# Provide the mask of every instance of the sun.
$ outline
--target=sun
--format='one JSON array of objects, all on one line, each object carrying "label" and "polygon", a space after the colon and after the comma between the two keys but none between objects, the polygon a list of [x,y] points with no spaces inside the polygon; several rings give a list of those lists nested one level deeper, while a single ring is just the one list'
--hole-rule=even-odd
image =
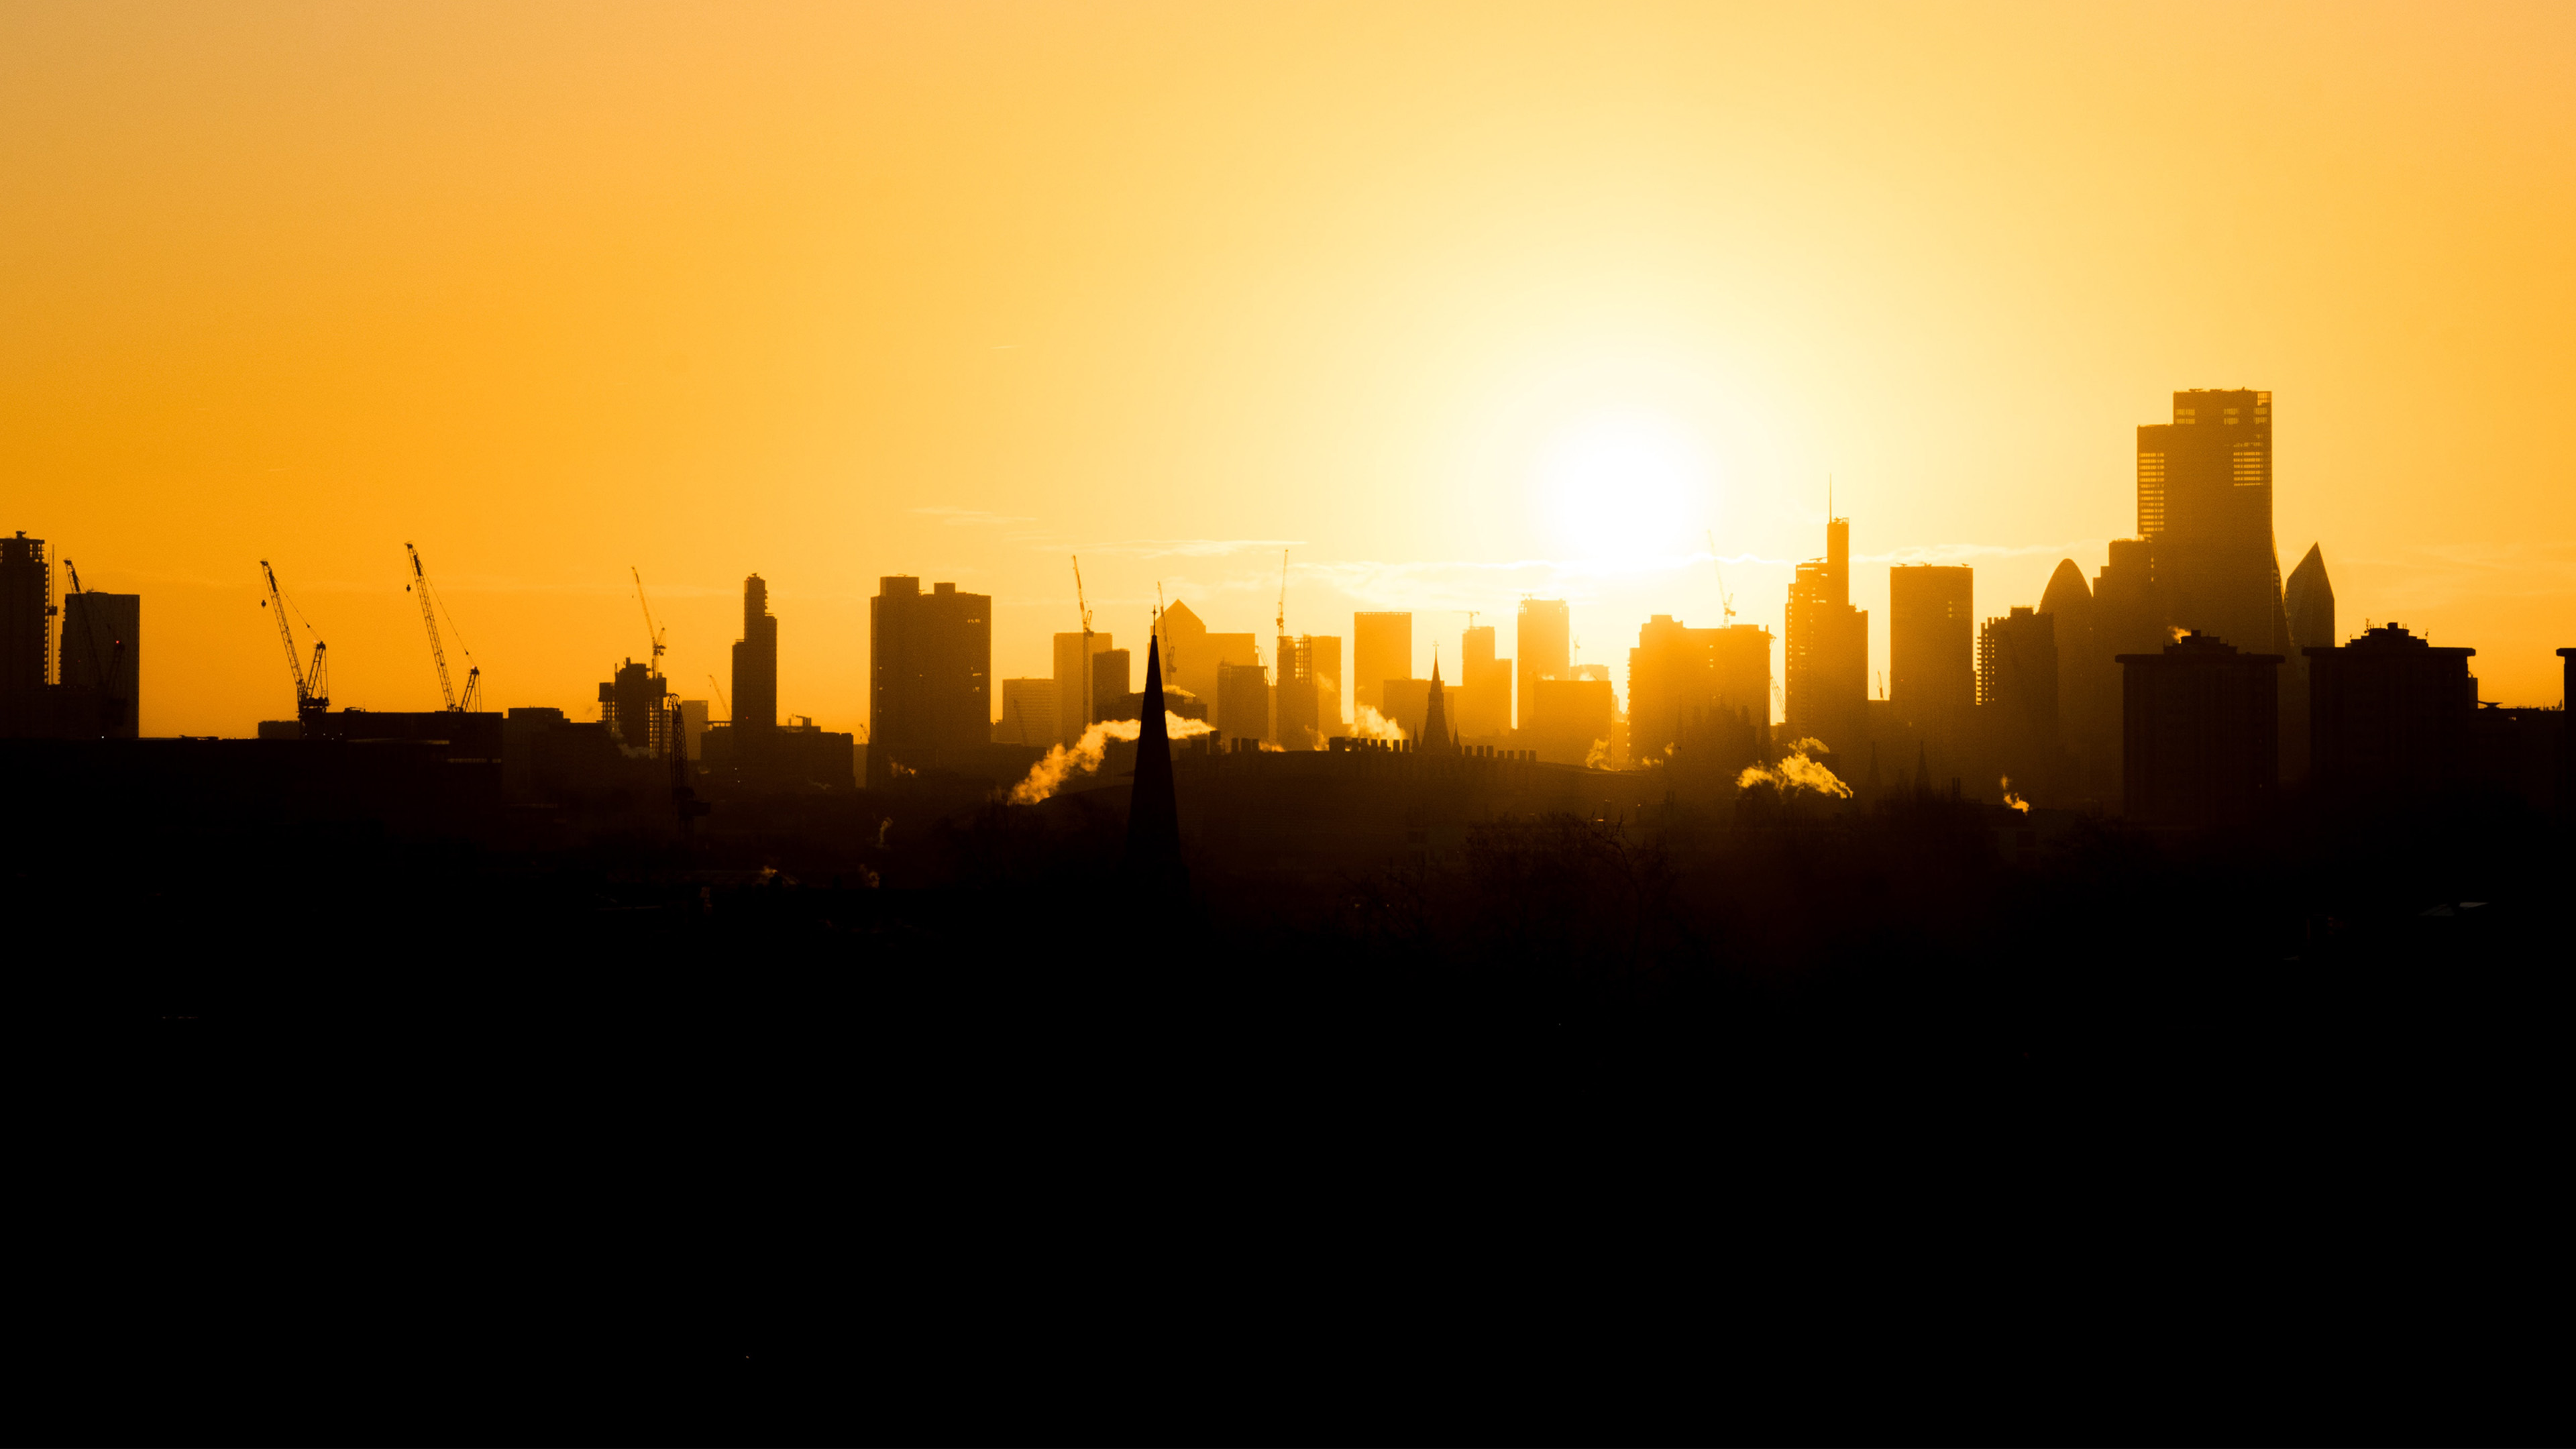
[{"label": "sun", "polygon": [[1636,564],[1693,550],[1713,513],[1717,488],[1714,470],[1695,436],[1671,419],[1649,410],[1605,410],[1581,417],[1554,434],[1541,454],[1533,481],[1535,509],[1549,537],[1551,553],[1613,565]]}]

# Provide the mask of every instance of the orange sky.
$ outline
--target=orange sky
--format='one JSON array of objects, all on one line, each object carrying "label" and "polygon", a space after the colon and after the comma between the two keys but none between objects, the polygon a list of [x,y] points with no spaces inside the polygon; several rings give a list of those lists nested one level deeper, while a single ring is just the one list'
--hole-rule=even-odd
[{"label": "orange sky", "polygon": [[[1649,611],[1719,621],[1703,532],[1715,532],[1742,618],[1779,627],[1788,563],[1820,551],[1826,476],[1853,525],[1882,670],[1887,561],[1973,561],[1981,614],[2036,600],[2051,568],[2133,528],[2132,435],[2185,386],[2273,390],[2282,564],[2322,541],[2347,631],[2392,617],[2471,647],[2489,699],[2555,702],[2558,646],[2576,643],[2576,7],[1074,6],[16,5],[0,17],[0,526],[50,538],[92,587],[145,593],[144,732],[245,733],[293,701],[256,575],[265,556],[331,643],[336,702],[391,710],[437,703],[401,549],[418,542],[500,704],[589,708],[596,682],[645,643],[626,569],[642,567],[684,693],[725,670],[742,575],[762,571],[783,622],[781,708],[845,730],[865,721],[865,598],[893,571],[996,594],[995,677],[1046,672],[1046,634],[1076,624],[1067,554],[1078,550],[1103,628],[1140,640],[1157,581],[1220,629],[1269,631],[1281,543],[1293,546],[1290,628],[1348,635],[1353,608],[1416,608],[1420,649],[1529,592],[1572,594],[1583,659],[1617,664]],[[1594,464],[1646,485],[1642,513],[1600,507]]]}]

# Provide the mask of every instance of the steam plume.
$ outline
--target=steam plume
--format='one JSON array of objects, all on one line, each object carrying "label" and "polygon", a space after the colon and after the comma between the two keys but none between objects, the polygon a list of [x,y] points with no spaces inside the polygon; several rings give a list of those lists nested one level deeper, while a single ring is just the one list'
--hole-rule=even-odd
[{"label": "steam plume", "polygon": [[1738,789],[1767,784],[1785,796],[1796,790],[1807,790],[1821,795],[1849,798],[1854,792],[1826,766],[1812,758],[1810,752],[1831,753],[1820,740],[1805,737],[1788,745],[1789,753],[1773,766],[1750,765],[1738,776]]},{"label": "steam plume", "polygon": [[[1094,722],[1071,750],[1057,744],[1010,793],[1009,804],[1037,804],[1056,795],[1069,775],[1096,771],[1105,758],[1107,742],[1111,739],[1135,741],[1141,733],[1141,721],[1132,719]],[[1166,710],[1165,720],[1170,736],[1176,740],[1207,734],[1211,728],[1203,721],[1185,719]]]},{"label": "steam plume", "polygon": [[2029,803],[2014,793],[2009,776],[2004,776],[1998,781],[2003,794],[2003,803],[2011,809],[2027,814],[2030,809]]},{"label": "steam plume", "polygon": [[1407,736],[1400,726],[1385,717],[1373,707],[1361,705],[1356,707],[1353,726],[1356,736],[1393,742],[1405,740]]}]

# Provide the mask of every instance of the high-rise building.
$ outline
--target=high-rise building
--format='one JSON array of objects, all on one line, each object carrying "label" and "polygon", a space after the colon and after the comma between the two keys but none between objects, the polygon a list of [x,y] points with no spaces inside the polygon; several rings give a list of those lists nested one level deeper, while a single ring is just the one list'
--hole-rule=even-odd
[{"label": "high-rise building", "polygon": [[1612,683],[1607,677],[1550,677],[1537,680],[1532,695],[1532,720],[1523,726],[1521,736],[1543,762],[1578,765],[1606,762],[1612,749],[1616,706]]},{"label": "high-rise building", "polygon": [[0,736],[35,732],[45,724],[53,613],[50,568],[43,539],[31,539],[20,530],[14,538],[0,539]]},{"label": "high-rise building", "polygon": [[1337,636],[1302,636],[1317,689],[1317,729],[1327,738],[1340,732],[1349,719],[1342,663],[1342,639]]},{"label": "high-rise building", "polygon": [[732,646],[732,726],[738,736],[776,728],[778,711],[778,621],[768,613],[766,583],[756,572],[744,582],[742,638]]},{"label": "high-rise building", "polygon": [[2120,727],[2118,668],[2098,645],[2095,631],[2094,598],[2080,566],[2070,559],[2060,561],[2045,590],[2038,613],[2053,619],[2057,661],[2059,738],[2067,753],[2071,775],[2064,786],[2078,796],[2100,800],[2116,797],[2117,733]]},{"label": "high-rise building", "polygon": [[1276,739],[1286,750],[1299,751],[1322,748],[1322,688],[1315,667],[1315,639],[1311,636],[1278,635],[1276,651],[1278,678],[1273,690],[1272,712]]},{"label": "high-rise building", "polygon": [[138,737],[140,595],[84,592],[66,595],[63,605],[58,676],[66,710],[77,714],[60,722],[76,734],[128,739]]},{"label": "high-rise building", "polygon": [[1102,650],[1092,657],[1091,716],[1093,721],[1111,718],[1128,718],[1124,713],[1113,714],[1125,701],[1136,693],[1133,683],[1132,658],[1130,650]]},{"label": "high-rise building", "polygon": [[611,680],[598,686],[601,713],[612,740],[630,755],[660,756],[666,747],[663,701],[668,695],[667,680],[646,663],[639,663],[629,658],[616,670]]},{"label": "high-rise building", "polygon": [[[1220,668],[1256,666],[1259,661],[1255,636],[1249,633],[1212,633],[1185,602],[1175,601],[1160,614],[1154,629],[1160,642],[1161,684],[1166,691],[1182,690],[1211,705],[1211,722],[1228,733],[1242,733],[1223,720]],[[1266,706],[1263,720],[1250,731],[1248,737],[1258,737],[1267,729]]]},{"label": "high-rise building", "polygon": [[[1091,721],[1101,717],[1104,710],[1112,707],[1114,702],[1097,698],[1097,675],[1084,666],[1085,635],[1078,632],[1053,634],[1052,677],[1057,687],[1058,721],[1055,730],[1057,741],[1069,746],[1079,741]],[[1095,658],[1113,651],[1113,635],[1104,631],[1089,635],[1089,647]]]},{"label": "high-rise building", "polygon": [[2215,636],[2246,650],[2269,652],[2281,648],[2281,584],[2273,533],[2272,394],[2266,391],[2192,390],[2174,393],[2172,422],[2137,427],[2137,508],[2139,532],[2153,548],[2155,579],[2169,618],[2159,622]]},{"label": "high-rise building", "polygon": [[993,725],[992,739],[997,743],[1044,748],[1058,743],[1059,699],[1056,682],[1051,678],[1013,678],[1002,681],[1002,717]]},{"label": "high-rise building", "polygon": [[1887,692],[1891,716],[1918,746],[1915,752],[1946,777],[1962,774],[1975,690],[1974,570],[1964,566],[1907,565],[1890,568],[1890,648]]},{"label": "high-rise building", "polygon": [[2309,666],[2311,769],[2318,786],[2343,791],[2400,792],[2436,789],[2457,783],[2465,775],[2472,718],[2477,712],[2477,683],[2470,670],[2471,647],[2435,647],[2395,622],[2368,629],[2344,646],[2306,648]]},{"label": "high-rise building", "polygon": [[1218,678],[1216,697],[1217,728],[1236,741],[1271,739],[1268,717],[1270,698],[1268,670],[1257,664],[1220,663],[1216,666]]},{"label": "high-rise building", "polygon": [[871,600],[871,699],[868,768],[872,789],[892,782],[897,768],[915,773],[941,765],[943,758],[968,758],[988,742],[990,726],[990,596],[958,592],[953,583],[941,582],[924,595],[915,576],[882,577],[879,594]]},{"label": "high-rise building", "polygon": [[1788,599],[1785,648],[1785,715],[1792,735],[1816,737],[1838,755],[1857,756],[1865,739],[1867,690],[1867,614],[1849,604],[1849,520],[1829,517],[1825,558],[1798,564]]},{"label": "high-rise building", "polygon": [[1412,677],[1412,616],[1409,611],[1359,612],[1354,615],[1354,681],[1356,706],[1387,713],[1382,687],[1386,680]]},{"label": "high-rise building", "polygon": [[1458,741],[1484,743],[1498,742],[1509,733],[1513,701],[1512,660],[1496,657],[1496,629],[1492,626],[1474,626],[1463,631],[1458,711],[1449,723]]},{"label": "high-rise building", "polygon": [[1519,605],[1516,629],[1516,660],[1518,675],[1516,724],[1523,729],[1530,728],[1534,719],[1535,685],[1541,679],[1571,677],[1571,646],[1570,611],[1566,600],[1523,599]]},{"label": "high-rise building", "polygon": [[2059,754],[2060,667],[2054,628],[2056,616],[2015,605],[2006,616],[1986,620],[1979,637],[1978,706],[1981,739],[1990,753],[1985,763],[2012,783],[2011,791],[2024,797],[2036,792],[2054,794],[2062,788]]},{"label": "high-rise building", "polygon": [[1641,764],[1663,759],[1691,730],[1711,719],[1730,720],[1740,715],[1750,733],[1744,739],[1754,754],[1767,756],[1770,720],[1772,635],[1753,624],[1693,629],[1666,615],[1654,615],[1640,630],[1638,644],[1629,655],[1629,721],[1631,758]]},{"label": "high-rise building", "polygon": [[2284,781],[2304,780],[2311,774],[2311,662],[2304,650],[2336,645],[2334,595],[2319,546],[2313,544],[2290,577],[2284,591],[2284,646],[2287,662],[2282,672],[2282,764]]},{"label": "high-rise building", "polygon": [[2188,826],[2239,824],[2255,818],[2274,796],[2277,786],[2277,674],[2280,656],[2248,654],[2213,637],[2194,632],[2154,653],[2125,653],[2116,658],[2124,671],[2123,790],[2127,815],[2151,823]]}]

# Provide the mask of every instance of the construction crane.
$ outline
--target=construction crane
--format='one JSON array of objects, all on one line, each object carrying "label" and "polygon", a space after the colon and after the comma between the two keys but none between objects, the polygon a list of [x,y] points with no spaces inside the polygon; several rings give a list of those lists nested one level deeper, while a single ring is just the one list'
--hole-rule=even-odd
[{"label": "construction crane", "polygon": [[1093,662],[1093,615],[1089,608],[1080,573],[1078,555],[1071,555],[1072,565],[1077,588],[1077,600],[1083,639],[1081,670],[1083,697],[1083,726],[1087,729],[1096,711],[1096,702],[1093,697],[1095,669]]},{"label": "construction crane", "polygon": [[1280,637],[1286,638],[1284,616],[1285,598],[1287,587],[1289,564],[1289,549],[1282,548],[1282,580],[1275,620],[1276,631]]},{"label": "construction crane", "polygon": [[[291,626],[287,618],[288,607],[269,561],[261,560],[270,598],[262,600],[262,607],[273,609],[296,688],[298,720],[302,721],[327,712],[329,703],[327,680],[327,644],[316,637],[309,667],[300,661]],[[308,633],[313,632],[308,621],[304,621]]]},{"label": "construction crane", "polygon": [[730,717],[730,707],[721,685],[711,672],[707,677],[720,705],[725,709],[728,721]]},{"label": "construction crane", "polygon": [[1721,605],[1725,624],[1731,626],[1736,613],[1732,603],[1732,596],[1724,584],[1722,570],[1717,565],[1717,555],[1712,530],[1707,532],[1708,545],[1721,596]]},{"label": "construction crane", "polygon": [[460,649],[464,650],[469,666],[464,694],[461,699],[452,687],[433,602],[433,593],[425,575],[425,570],[416,547],[407,541],[405,546],[415,573],[415,582],[406,589],[417,594],[445,708],[453,712],[471,711],[479,699],[479,666],[473,664],[470,649],[466,648],[460,631],[459,636]]},{"label": "construction crane", "polygon": [[[94,672],[92,677],[99,692],[102,725],[109,733],[122,721],[124,701],[116,695],[126,641],[119,639],[113,641],[113,672],[108,650],[101,646],[98,618],[85,610],[82,615],[83,630],[88,635],[88,647]],[[69,580],[69,594],[76,597],[85,593],[73,562],[66,557],[64,564]],[[65,618],[65,660],[67,664],[69,619]]]},{"label": "construction crane", "polygon": [[630,571],[636,585],[638,598],[647,626],[650,645],[648,660],[648,674],[659,676],[659,659],[664,654],[666,630],[657,628],[652,617],[640,577],[640,570],[630,564]]}]

